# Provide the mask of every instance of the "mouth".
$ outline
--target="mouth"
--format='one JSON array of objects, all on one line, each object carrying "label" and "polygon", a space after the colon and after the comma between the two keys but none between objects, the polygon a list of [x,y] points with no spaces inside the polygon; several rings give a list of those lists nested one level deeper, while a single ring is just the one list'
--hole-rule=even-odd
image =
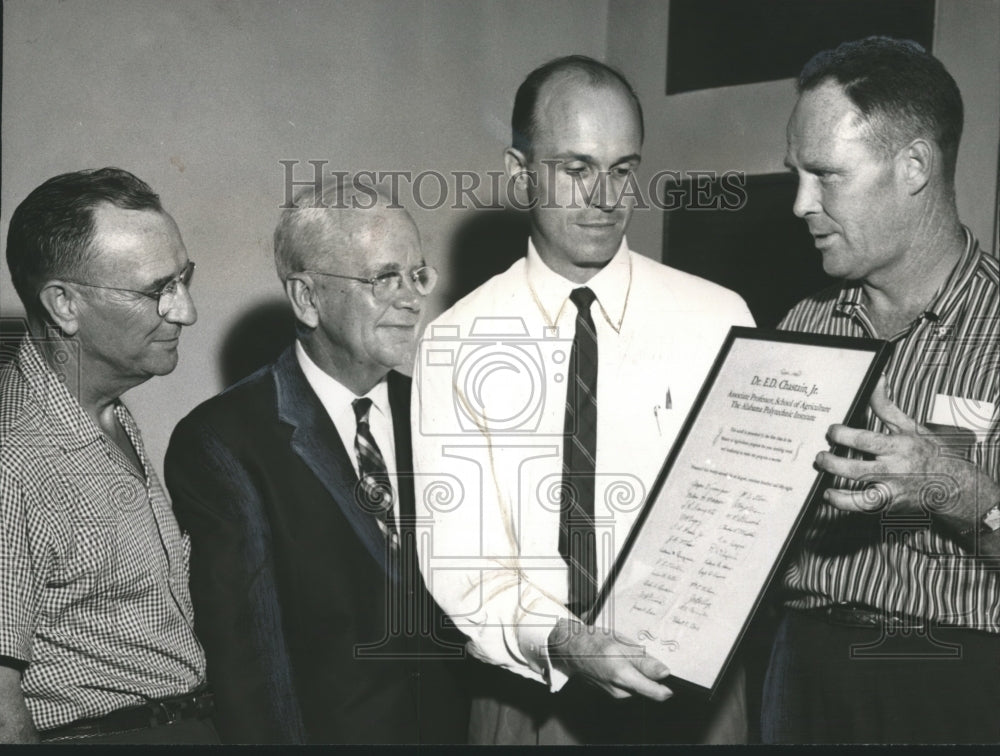
[{"label": "mouth", "polygon": [[593,221],[579,222],[575,224],[584,229],[598,231],[602,231],[612,229],[618,226],[618,222],[615,220],[603,220],[601,221]]},{"label": "mouth", "polygon": [[821,249],[830,245],[836,235],[836,232],[831,232],[823,233],[811,232],[814,240],[814,244],[817,249]]}]

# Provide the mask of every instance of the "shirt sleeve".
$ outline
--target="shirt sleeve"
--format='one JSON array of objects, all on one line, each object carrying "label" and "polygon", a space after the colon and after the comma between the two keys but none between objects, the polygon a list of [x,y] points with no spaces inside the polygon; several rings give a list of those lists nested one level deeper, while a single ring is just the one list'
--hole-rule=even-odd
[{"label": "shirt sleeve", "polygon": [[427,524],[426,537],[417,538],[421,567],[429,591],[470,640],[469,650],[477,658],[558,689],[567,678],[551,668],[547,651],[547,639],[558,618],[572,616],[559,600],[526,578],[517,543],[516,510],[496,475],[496,456],[510,451],[493,448],[487,430],[462,425],[455,405],[463,399],[454,386],[452,371],[440,361],[444,355],[425,339],[418,350],[413,382],[412,423],[415,475],[416,511],[419,520]]},{"label": "shirt sleeve", "polygon": [[33,547],[28,512],[28,498],[15,470],[0,464],[0,598],[0,655],[30,663],[33,636],[38,622],[43,588],[46,582],[46,549],[39,543]]}]

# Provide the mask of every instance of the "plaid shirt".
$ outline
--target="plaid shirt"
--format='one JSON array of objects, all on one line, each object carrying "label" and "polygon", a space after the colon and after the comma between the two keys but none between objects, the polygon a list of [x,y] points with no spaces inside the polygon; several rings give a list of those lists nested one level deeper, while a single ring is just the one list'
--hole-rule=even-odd
[{"label": "plaid shirt", "polygon": [[194,635],[188,580],[189,543],[179,530],[162,487],[146,459],[138,428],[125,406],[118,401],[114,411],[144,467],[142,476],[87,414],[29,340],[25,338],[14,361],[0,372],[0,654],[28,663],[22,678],[22,689],[36,728],[45,730],[154,699],[187,693],[205,681],[205,657]]},{"label": "plaid shirt", "polygon": [[[933,527],[929,516],[845,513],[821,503],[807,523],[803,549],[793,558],[783,583],[790,592],[789,607],[810,608],[837,602],[855,603],[889,612],[931,619],[943,623],[1000,634],[1000,573],[995,562],[977,557],[943,531]],[[934,302],[912,325],[889,339],[893,349],[885,372],[893,400],[906,414],[920,422],[951,426],[950,443],[958,441],[969,459],[994,479],[1000,479],[1000,413],[987,408],[1000,408],[1000,274],[997,259],[981,252],[968,229],[966,251]],[[781,329],[873,338],[875,333],[863,304],[860,285],[846,284],[802,301],[784,318]],[[883,424],[868,410],[867,429],[884,432]],[[837,478],[833,486],[859,488],[861,484]],[[932,480],[926,489],[929,505],[934,504],[935,486]],[[965,438],[955,432],[964,428]]]}]

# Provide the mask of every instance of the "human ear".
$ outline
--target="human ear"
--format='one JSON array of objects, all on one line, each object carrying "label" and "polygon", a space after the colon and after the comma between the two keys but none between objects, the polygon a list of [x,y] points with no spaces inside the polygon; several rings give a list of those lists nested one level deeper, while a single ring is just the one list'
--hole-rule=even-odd
[{"label": "human ear", "polygon": [[40,303],[52,322],[67,336],[74,336],[79,331],[79,294],[64,282],[58,280],[46,281],[38,295]]},{"label": "human ear", "polygon": [[[532,205],[533,196],[537,183],[537,177],[528,167],[528,157],[519,150],[511,147],[504,151],[504,158],[506,173],[508,177],[508,188],[507,193],[508,199],[519,209],[529,209]],[[510,192],[510,182],[513,182],[514,194]]]},{"label": "human ear", "polygon": [[511,147],[504,150],[504,160],[506,172],[509,179],[516,181],[529,171],[527,167],[528,163],[527,157],[519,150]]},{"label": "human ear", "polygon": [[319,322],[319,313],[315,301],[315,294],[313,290],[312,279],[296,276],[288,276],[284,283],[286,296],[291,304],[296,319],[310,329],[318,327]]},{"label": "human ear", "polygon": [[898,167],[910,194],[917,194],[927,185],[932,176],[937,157],[937,152],[932,144],[926,139],[919,138],[914,140],[897,153]]}]

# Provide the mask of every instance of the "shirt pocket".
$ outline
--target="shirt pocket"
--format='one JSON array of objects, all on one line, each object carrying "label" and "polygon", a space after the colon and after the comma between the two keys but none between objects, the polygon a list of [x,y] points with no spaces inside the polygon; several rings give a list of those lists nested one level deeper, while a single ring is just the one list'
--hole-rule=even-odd
[{"label": "shirt pocket", "polygon": [[145,557],[129,546],[135,542],[136,535],[131,529],[135,518],[131,511],[141,493],[142,485],[127,476],[65,476],[51,499],[59,511],[53,511],[57,534],[57,562],[53,580],[54,587],[69,591],[71,598],[85,599],[92,595],[102,596],[110,592],[127,592],[134,579],[137,564]]}]

